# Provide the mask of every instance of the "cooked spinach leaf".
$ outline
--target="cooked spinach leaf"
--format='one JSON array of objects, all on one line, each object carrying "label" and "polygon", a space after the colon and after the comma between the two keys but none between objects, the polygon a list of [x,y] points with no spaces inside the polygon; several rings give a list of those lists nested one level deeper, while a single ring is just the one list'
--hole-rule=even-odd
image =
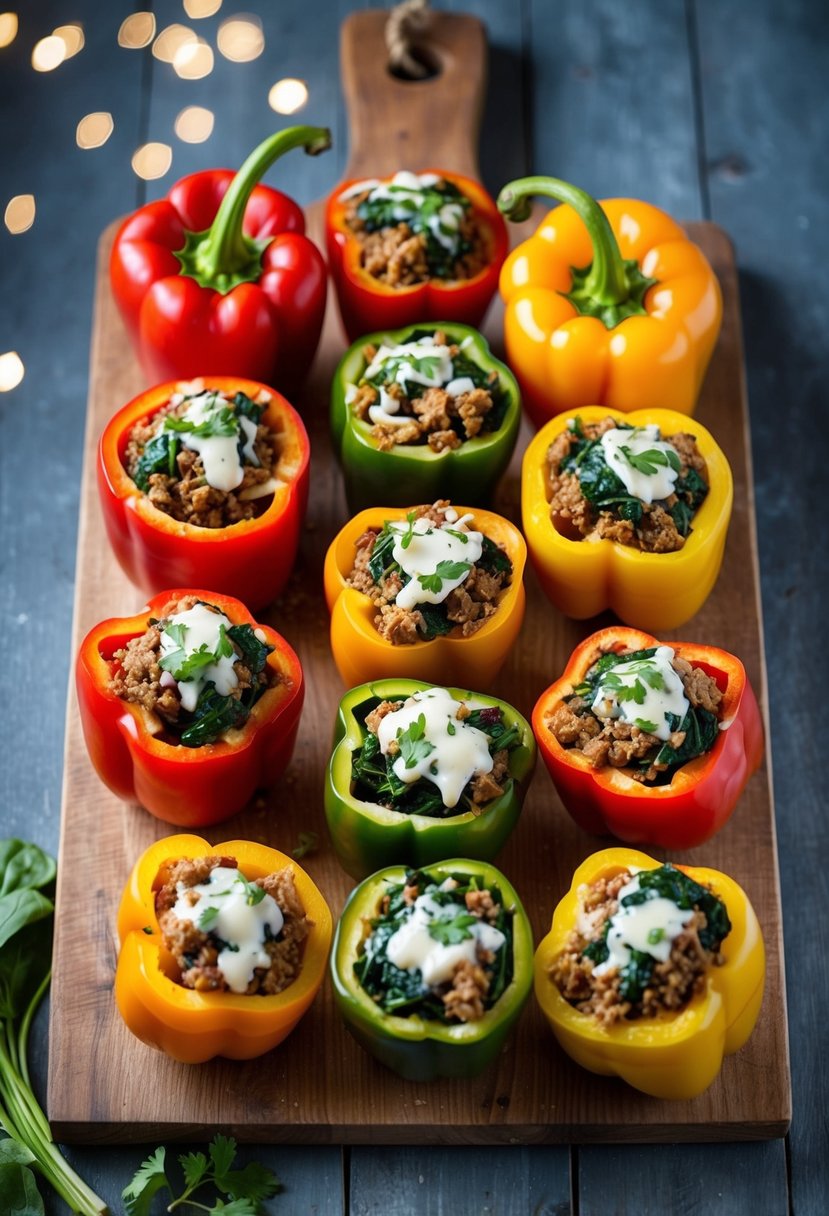
[{"label": "cooked spinach leaf", "polygon": [[163,473],[171,477],[176,476],[176,459],[179,449],[179,440],[176,435],[168,431],[162,431],[147,442],[137,463],[133,476],[133,480],[139,489],[146,493],[150,487],[149,477],[155,473]]}]

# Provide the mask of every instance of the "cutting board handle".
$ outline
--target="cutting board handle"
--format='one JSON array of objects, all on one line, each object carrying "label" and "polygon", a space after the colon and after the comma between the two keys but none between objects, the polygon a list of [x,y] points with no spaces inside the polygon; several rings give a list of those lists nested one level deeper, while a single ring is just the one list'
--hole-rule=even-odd
[{"label": "cutting board handle", "polygon": [[364,10],[351,13],[342,24],[340,47],[342,80],[349,127],[349,156],[345,177],[352,178],[386,175],[401,169],[416,171],[429,167],[442,168],[480,178],[477,149],[486,84],[487,50],[484,26],[475,16],[435,11],[423,44],[430,61],[439,69],[433,77],[418,81],[399,80],[389,72],[385,33],[388,11]]}]

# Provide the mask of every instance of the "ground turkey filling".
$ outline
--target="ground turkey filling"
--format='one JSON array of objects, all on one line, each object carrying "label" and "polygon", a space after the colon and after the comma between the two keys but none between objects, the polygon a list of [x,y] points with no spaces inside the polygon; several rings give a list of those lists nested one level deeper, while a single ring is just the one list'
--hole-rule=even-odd
[{"label": "ground turkey filling", "polygon": [[[460,448],[465,439],[471,439],[487,428],[487,417],[493,409],[493,393],[498,387],[498,373],[493,369],[488,376],[489,388],[476,387],[469,391],[453,396],[442,388],[422,387],[419,396],[409,398],[400,384],[394,383],[384,386],[387,393],[399,403],[399,416],[407,416],[410,421],[392,424],[381,422],[372,425],[371,434],[381,451],[389,451],[396,445],[427,444],[435,452]],[[358,419],[367,421],[369,409],[380,401],[379,389],[369,383],[360,384],[349,406]],[[370,344],[362,349],[368,367],[377,355],[377,348]],[[438,330],[434,335],[435,345],[446,345],[446,336]],[[458,344],[450,344],[448,350],[453,360],[459,353]]]},{"label": "ground turkey filling", "polygon": [[[369,567],[375,545],[382,532],[377,528],[369,528],[357,539],[354,565],[347,578],[349,585],[369,596],[379,611],[373,620],[379,634],[394,645],[410,644],[428,637],[427,624],[419,608],[407,609],[394,602],[404,583],[397,569],[376,581]],[[443,605],[448,623],[463,636],[469,636],[478,630],[497,609],[498,596],[510,581],[512,568],[494,571],[486,570],[480,562],[473,565],[463,583],[450,592]],[[416,506],[410,514],[416,519],[425,518],[438,528],[446,521],[444,512],[449,506],[448,500],[440,500],[434,504]]]},{"label": "ground turkey filling", "polygon": [[[679,529],[671,511],[682,495],[674,494],[660,502],[642,503],[642,516],[638,524],[621,517],[616,510],[599,509],[584,495],[578,473],[561,468],[581,438],[595,439],[620,425],[617,419],[609,417],[599,422],[581,424],[581,437],[574,429],[567,429],[556,437],[547,452],[547,487],[551,519],[558,532],[571,539],[608,539],[646,552],[663,553],[676,551],[684,546],[686,538]],[[691,469],[708,486],[706,465],[693,436],[685,432],[661,437],[675,449],[680,462],[680,482]],[[689,507],[693,506],[691,494],[685,494]]]},{"label": "ground turkey filling", "polygon": [[[146,494],[153,506],[180,522],[194,526],[217,529],[259,516],[271,501],[272,493],[256,497],[244,497],[271,480],[279,459],[278,436],[272,429],[259,422],[253,447],[259,465],[243,462],[243,479],[233,490],[225,491],[209,484],[206,480],[202,455],[180,444],[175,459],[175,475],[160,471],[148,473]],[[140,420],[131,430],[123,460],[128,475],[135,481],[147,445],[157,434],[160,424],[166,416],[180,418],[192,403],[193,396],[204,391],[199,381],[183,386],[188,394],[176,393],[169,403],[151,416]],[[265,407],[272,397],[264,391],[258,394],[253,403]],[[218,397],[231,409],[235,400],[220,392]]]},{"label": "ground turkey filling", "polygon": [[695,907],[692,917],[672,943],[667,961],[654,963],[648,983],[635,1001],[624,999],[622,992],[624,984],[623,968],[614,967],[599,975],[594,974],[596,963],[584,954],[585,949],[602,937],[604,926],[619,910],[618,894],[632,879],[632,873],[626,870],[609,878],[602,878],[579,891],[579,926],[571,932],[563,951],[550,965],[549,974],[565,999],[580,1012],[594,1017],[601,1025],[608,1027],[620,1021],[653,1016],[666,1011],[679,1011],[703,987],[707,968],[724,962],[718,942],[712,943],[717,948],[706,948],[699,938],[709,924],[705,912]]},{"label": "ground turkey filling", "polygon": [[[508,776],[509,750],[502,747],[493,753],[493,767],[491,771],[474,776],[468,785],[473,806],[473,810],[480,811],[486,803],[503,794]],[[384,700],[366,716],[365,725],[369,732],[376,736],[382,719],[389,713],[399,710],[404,704],[404,700],[392,701]],[[462,721],[470,716],[471,711],[467,705],[459,703],[456,714],[457,720]],[[387,753],[394,758],[399,754],[399,744],[394,740],[390,740]],[[460,804],[459,814],[466,809]],[[391,806],[390,801],[384,804]]]},{"label": "ground turkey filling", "polygon": [[[236,858],[213,856],[194,859],[183,858],[167,864],[158,876],[161,884],[155,895],[156,913],[165,949],[172,955],[180,971],[180,983],[185,987],[201,991],[229,991],[229,986],[216,960],[226,944],[214,934],[200,929],[197,922],[178,918],[173,910],[180,896],[179,884],[186,889],[208,882],[211,871],[218,866],[237,868]],[[287,868],[254,882],[276,901],[284,917],[283,927],[277,938],[265,941],[261,947],[271,960],[268,968],[256,968],[247,988],[247,994],[273,995],[282,991],[292,983],[300,971],[304,943],[311,926],[297,892],[292,872]],[[196,903],[199,897],[194,891],[191,902]]]},{"label": "ground turkey filling", "polygon": [[[659,738],[620,718],[600,719],[591,712],[591,698],[573,694],[558,706],[547,719],[547,727],[562,746],[579,750],[596,770],[606,767],[628,768],[630,778],[645,783],[653,782],[670,766],[654,760],[663,748],[663,742]],[[715,680],[702,670],[694,667],[678,655],[674,655],[671,665],[680,677],[688,701],[692,709],[700,709],[717,716],[722,700],[722,694]],[[677,753],[686,741],[686,732],[677,729],[670,735],[669,746]]]},{"label": "ground turkey filling", "polygon": [[[181,698],[176,682],[159,665],[161,654],[161,635],[165,619],[174,613],[183,613],[200,602],[196,596],[186,596],[167,605],[157,622],[149,625],[144,633],[130,640],[125,647],[114,652],[111,685],[112,691],[123,700],[140,706],[149,714],[158,716],[174,732],[187,724],[189,716],[182,707]],[[267,667],[255,675],[245,663],[239,645],[233,643],[237,657],[234,663],[234,670],[239,683],[227,695],[239,703],[244,699],[251,701],[277,678],[272,668]]]},{"label": "ground turkey filling", "polygon": [[[502,993],[493,991],[493,967],[496,957],[494,952],[477,944],[474,962],[464,958],[454,966],[450,979],[428,989],[427,1000],[429,1005],[440,1009],[442,1021],[473,1022],[482,1018],[487,1010]],[[490,891],[486,888],[467,890],[462,897],[467,913],[490,926],[503,925],[506,914],[502,904],[494,900]],[[402,903],[411,909],[426,886],[425,881],[418,876],[412,876],[402,890]],[[453,893],[460,885],[454,878],[448,878],[441,884],[440,891]],[[378,910],[380,918],[389,914],[391,899],[387,894],[383,899]],[[365,921],[366,940],[370,938],[372,931],[372,922]],[[374,999],[382,1006],[383,994],[374,992]],[[401,1009],[397,1012],[404,1016],[416,1010]],[[500,949],[509,950],[509,942],[505,941]],[[413,980],[418,983],[418,972]]]},{"label": "ground turkey filling", "polygon": [[[360,205],[367,200],[371,190],[366,190],[347,199],[345,210],[345,223],[361,246],[360,265],[369,275],[392,287],[409,287],[436,277],[450,281],[471,279],[480,273],[491,261],[487,237],[470,209],[465,210],[459,229],[463,252],[453,261],[449,273],[438,274],[428,255],[428,242],[425,232],[413,232],[409,223],[401,222],[370,232],[358,213]],[[435,183],[435,190],[446,189],[446,184],[442,179]]]}]

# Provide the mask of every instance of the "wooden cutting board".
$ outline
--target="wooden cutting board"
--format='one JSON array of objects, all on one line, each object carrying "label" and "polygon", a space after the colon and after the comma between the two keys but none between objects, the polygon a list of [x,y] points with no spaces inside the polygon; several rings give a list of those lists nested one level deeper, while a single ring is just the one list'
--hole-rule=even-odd
[{"label": "wooden cutting board", "polygon": [[[616,1081],[582,1072],[558,1049],[533,1000],[498,1063],[476,1081],[405,1083],[370,1059],[347,1034],[335,1011],[329,981],[296,1032],[277,1051],[246,1065],[219,1060],[203,1066],[181,1066],[131,1037],[115,1009],[112,986],[118,946],[115,925],[120,890],[138,853],[169,830],[138,807],[121,804],[102,786],[87,760],[72,688],[67,717],[58,899],[51,1009],[48,1111],[58,1140],[110,1142],[203,1138],[217,1126],[243,1140],[320,1143],[496,1143],[758,1139],[784,1135],[791,1115],[779,896],[770,763],[753,777],[731,822],[709,845],[673,859],[716,867],[733,875],[748,891],[763,927],[769,959],[766,992],[758,1027],[744,1050],[726,1060],[721,1075],[705,1094],[687,1103],[657,1102]],[[321,848],[303,862],[338,916],[352,883],[339,867],[327,837],[323,813],[323,781],[336,705],[343,690],[331,659],[321,581],[324,550],[347,516],[341,481],[328,440],[327,403],[331,373],[344,345],[332,302],[318,358],[300,403],[312,439],[312,489],[300,560],[286,592],[265,616],[297,648],[306,672],[307,698],[294,760],[280,786],[207,836],[213,841],[246,836],[291,852],[301,831],[318,831]],[[432,81],[407,85],[385,73],[381,12],[349,17],[343,32],[343,75],[351,122],[350,176],[435,164],[475,172],[475,138],[484,89],[485,45],[481,24],[471,17],[440,13],[429,44],[443,71]],[[712,224],[687,225],[714,265],[724,293],[724,328],[704,388],[698,416],[723,446],[735,472],[735,508],[722,572],[714,594],[682,635],[740,654],[763,704],[766,700],[749,441],[736,270],[730,241]],[[94,475],[96,441],[110,415],[143,386],[109,290],[107,268],[114,223],[100,241],[80,517],[73,647],[100,618],[135,612],[144,599],[123,577],[109,550],[99,510]],[[518,828],[498,861],[520,892],[539,940],[578,862],[609,841],[587,837],[571,823],[540,764]],[[494,689],[526,714],[543,688],[559,674],[575,642],[606,621],[573,623],[552,610],[529,572],[527,616],[519,643]],[[516,456],[498,494],[496,509],[518,520],[520,454],[531,433],[525,423]],[[497,343],[500,316],[496,306],[486,329]]]}]

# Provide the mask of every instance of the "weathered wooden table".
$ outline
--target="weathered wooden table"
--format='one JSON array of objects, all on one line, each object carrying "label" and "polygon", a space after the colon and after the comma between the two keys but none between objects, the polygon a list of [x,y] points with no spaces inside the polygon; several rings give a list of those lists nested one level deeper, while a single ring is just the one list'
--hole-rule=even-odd
[{"label": "weathered wooden table", "polygon": [[[829,125],[824,76],[829,20],[821,4],[636,0],[632,4],[465,0],[462,7],[486,20],[491,46],[490,87],[480,156],[489,188],[527,172],[553,172],[598,193],[644,195],[683,219],[715,219],[735,240],[740,276],[752,429],[788,976],[794,1118],[788,1140],[731,1145],[437,1148],[256,1147],[248,1153],[273,1165],[287,1188],[272,1211],[383,1214],[705,1212],[808,1216],[825,1210],[829,1166],[822,1103],[825,1099],[827,939],[823,859],[826,831],[818,803],[818,748],[812,723],[827,675],[824,646],[816,637],[827,579],[823,528],[805,520],[829,453],[823,431],[805,429],[819,410],[829,292],[820,272],[829,255],[825,221],[827,169],[818,134]],[[0,399],[3,660],[2,671],[6,756],[2,769],[2,835],[21,835],[57,851],[62,742],[95,245],[110,219],[166,189],[177,176],[216,163],[238,164],[248,149],[278,124],[267,105],[268,88],[283,76],[305,79],[311,99],[299,117],[333,127],[336,150],[316,161],[292,159],[288,189],[303,203],[320,197],[342,171],[346,152],[337,67],[339,21],[355,4],[330,2],[259,4],[266,51],[251,63],[233,64],[217,56],[215,72],[201,81],[183,81],[147,52],[118,49],[116,31],[133,6],[122,2],[34,0],[21,15],[18,39],[1,53],[3,199],[33,192],[39,205],[34,227],[24,235],[0,234],[4,283],[0,348],[19,351],[27,370],[22,386]],[[142,1148],[69,1150],[79,1170],[120,1211],[120,1191],[141,1160]],[[29,60],[33,43],[70,19],[84,23],[84,51],[52,73],[33,73]],[[150,139],[173,145],[173,167],[164,179],[145,185],[128,168],[134,149]],[[172,133],[175,116],[189,103],[215,110],[215,133],[205,146],[181,143]],[[75,145],[75,125],[87,112],[111,110],[116,130],[102,149],[82,151]],[[38,1086],[46,1088],[46,1018],[39,1017],[34,1040]],[[174,0],[157,0],[157,27],[188,19]],[[195,26],[212,41],[223,12]],[[16,491],[25,468],[30,489]]]}]

